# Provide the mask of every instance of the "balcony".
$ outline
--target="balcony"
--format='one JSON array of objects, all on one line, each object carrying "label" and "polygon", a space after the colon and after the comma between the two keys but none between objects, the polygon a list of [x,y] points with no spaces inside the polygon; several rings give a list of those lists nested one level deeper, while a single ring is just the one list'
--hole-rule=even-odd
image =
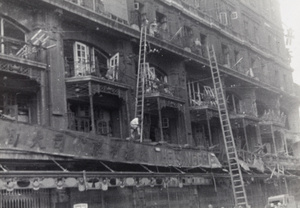
[{"label": "balcony", "polygon": [[41,52],[45,49],[43,47],[35,45],[19,40],[12,38],[1,36],[0,35],[1,43],[0,53],[4,55],[3,57],[9,57],[13,60],[18,60],[18,62],[25,63],[34,63],[38,65],[39,64],[34,62],[42,62],[42,56]]},{"label": "balcony", "polygon": [[173,85],[171,85],[163,81],[157,80],[159,79],[154,80],[150,79],[146,79],[145,90],[145,97],[152,97],[159,96],[174,99],[179,99],[180,97],[180,88]]},{"label": "balcony", "polygon": [[105,65],[101,65],[97,67],[94,66],[87,62],[88,63],[80,63],[74,64],[74,61],[70,61],[66,60],[65,63],[65,72],[66,78],[71,78],[78,79],[86,77],[93,77],[108,81],[110,81],[114,82],[119,80],[119,67],[110,67]]},{"label": "balcony", "polygon": [[265,110],[263,115],[260,117],[261,121],[261,123],[269,123],[280,126],[285,127],[287,117],[283,112],[271,110],[269,109],[270,110]]},{"label": "balcony", "polygon": [[189,103],[191,108],[194,109],[203,109],[210,108],[217,109],[218,107],[216,99],[214,93],[211,88],[212,87],[207,86],[203,86],[200,82],[188,82],[187,89],[188,87]]}]

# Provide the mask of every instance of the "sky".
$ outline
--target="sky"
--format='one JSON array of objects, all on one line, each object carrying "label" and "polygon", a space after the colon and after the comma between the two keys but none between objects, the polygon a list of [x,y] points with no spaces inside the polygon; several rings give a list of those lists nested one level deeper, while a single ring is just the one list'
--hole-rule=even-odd
[{"label": "sky", "polygon": [[292,43],[290,48],[292,57],[291,65],[294,70],[293,76],[294,78],[294,82],[300,85],[300,0],[279,0],[281,8],[281,13],[284,30],[285,29],[291,28],[293,30],[293,34],[294,38],[292,39]]}]

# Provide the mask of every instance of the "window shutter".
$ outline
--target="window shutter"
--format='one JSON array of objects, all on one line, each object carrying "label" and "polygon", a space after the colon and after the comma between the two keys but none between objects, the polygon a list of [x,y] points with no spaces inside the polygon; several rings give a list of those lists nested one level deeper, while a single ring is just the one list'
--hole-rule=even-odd
[{"label": "window shutter", "polygon": [[118,76],[119,64],[119,53],[116,53],[115,55],[110,58],[109,63],[109,69],[112,70],[112,76],[114,80],[118,80]]},{"label": "window shutter", "polygon": [[85,76],[87,72],[91,71],[90,70],[90,64],[88,59],[89,55],[89,51],[87,46],[86,45],[79,42],[75,42],[74,45],[74,60],[75,76]]},{"label": "window shutter", "polygon": [[90,63],[91,73],[95,73],[96,71],[95,66],[96,68],[95,63],[95,53],[94,48],[91,48],[90,59]]}]

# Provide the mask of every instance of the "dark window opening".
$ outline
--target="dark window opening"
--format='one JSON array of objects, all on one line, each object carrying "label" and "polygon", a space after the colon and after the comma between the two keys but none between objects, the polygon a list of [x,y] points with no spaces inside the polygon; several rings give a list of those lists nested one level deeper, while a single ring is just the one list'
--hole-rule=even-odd
[{"label": "dark window opening", "polygon": [[234,113],[241,113],[240,104],[240,99],[237,95],[233,94],[235,93],[227,92],[227,103],[229,112]]},{"label": "dark window opening", "polygon": [[1,53],[2,53],[10,55],[16,55],[20,52],[24,45],[25,37],[25,33],[19,27],[12,23],[4,19],[1,19],[0,17],[0,36],[4,37],[2,38],[1,39],[1,49],[0,47]]},{"label": "dark window opening", "polygon": [[0,94],[0,114],[5,118],[11,120],[15,120],[19,122],[30,123],[34,123],[36,122],[35,115],[36,114],[35,107],[33,102],[34,98],[33,94],[26,94],[11,92],[8,92]]},{"label": "dark window opening", "polygon": [[11,23],[5,20],[4,19],[3,28],[3,35],[6,37],[8,37],[16,39],[23,41],[25,41],[25,36],[24,32],[17,27]]},{"label": "dark window opening", "polygon": [[193,31],[192,28],[191,28],[187,26],[183,26],[182,37],[189,37],[193,35]]},{"label": "dark window opening", "polygon": [[222,44],[221,48],[222,47],[223,60],[223,64],[228,66],[229,68],[230,64],[230,58],[229,47],[226,45]]},{"label": "dark window opening", "polygon": [[158,24],[162,24],[167,22],[167,19],[165,15],[159,12],[156,12],[156,20]]}]

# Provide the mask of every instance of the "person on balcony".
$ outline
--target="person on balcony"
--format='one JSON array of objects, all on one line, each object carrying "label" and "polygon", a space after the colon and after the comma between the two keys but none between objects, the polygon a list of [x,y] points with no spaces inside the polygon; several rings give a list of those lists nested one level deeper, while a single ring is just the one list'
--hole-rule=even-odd
[{"label": "person on balcony", "polygon": [[115,79],[114,78],[114,68],[113,67],[109,67],[106,73],[105,78],[111,80]]},{"label": "person on balcony", "polygon": [[134,118],[130,123],[130,137],[126,138],[126,140],[139,140],[140,138],[141,133],[140,126],[139,118]]}]

